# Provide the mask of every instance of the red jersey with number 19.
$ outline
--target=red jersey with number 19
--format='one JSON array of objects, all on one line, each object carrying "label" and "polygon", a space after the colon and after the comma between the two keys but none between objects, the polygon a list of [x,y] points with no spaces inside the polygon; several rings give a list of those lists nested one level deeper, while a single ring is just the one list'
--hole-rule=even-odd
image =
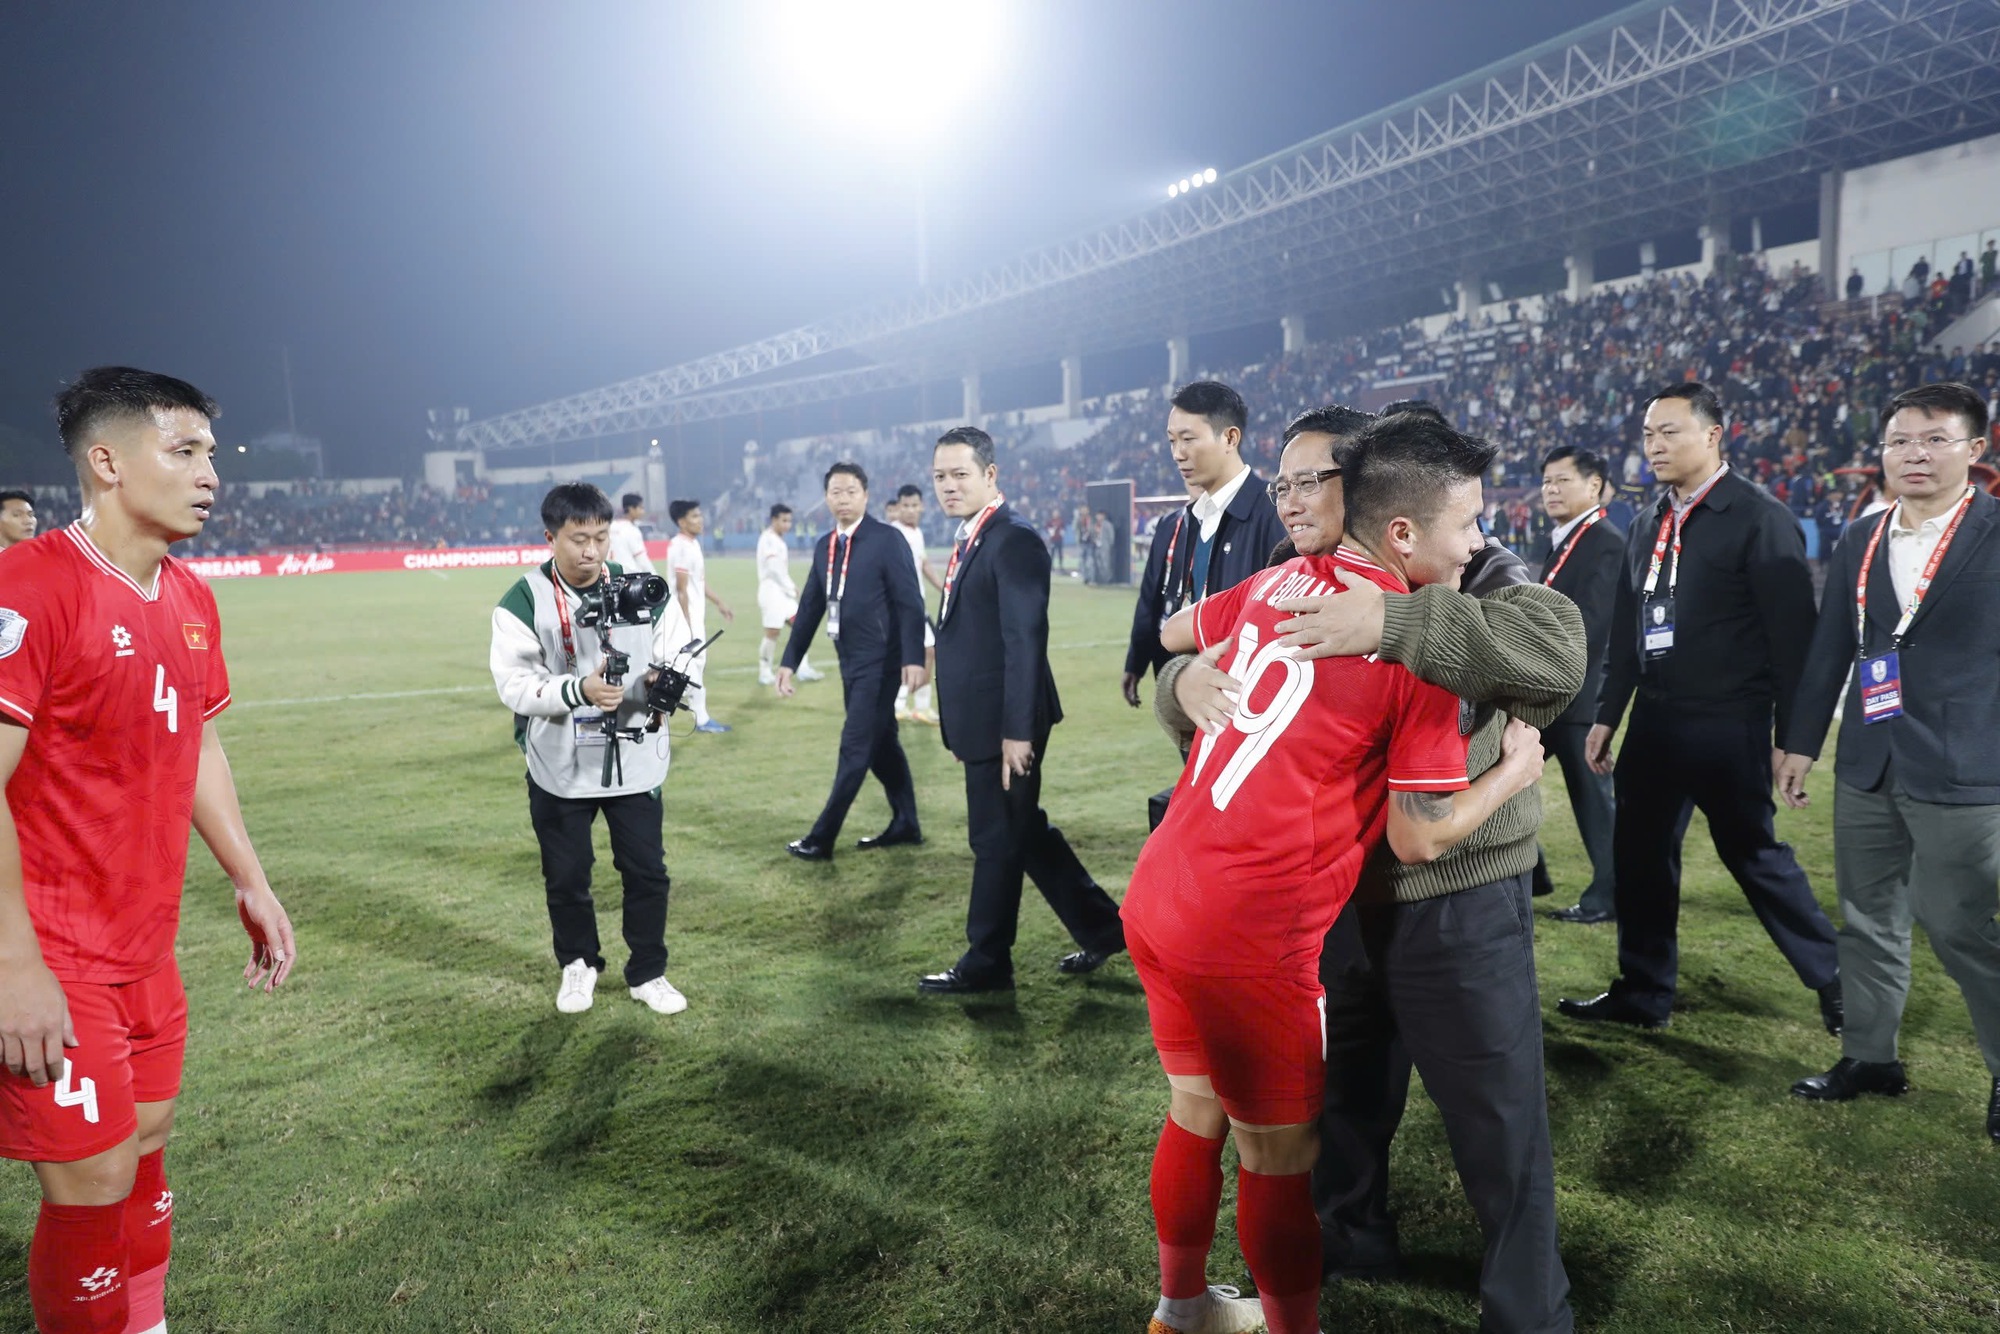
[{"label": "red jersey with number 19", "polygon": [[1122,907],[1123,918],[1161,958],[1187,971],[1225,977],[1297,972],[1317,959],[1328,927],[1354,890],[1364,861],[1385,833],[1388,789],[1449,793],[1469,786],[1458,697],[1374,656],[1299,661],[1273,627],[1290,616],[1269,606],[1274,599],[1340,593],[1334,571],[1345,568],[1391,591],[1407,591],[1399,577],[1349,548],[1328,556],[1298,557],[1194,605],[1195,640],[1203,650],[1232,636],[1236,642],[1222,665],[1243,687],[1237,710],[1225,732],[1199,736],[1161,824],[1146,842]]},{"label": "red jersey with number 19", "polygon": [[147,977],[170,960],[178,921],[203,729],[230,701],[216,604],[208,585],[177,560],[164,559],[152,589],[144,589],[103,555],[77,525],[0,552],[0,715],[29,729],[27,747],[5,793],[19,835],[26,902],[48,968],[63,982],[124,983]]}]

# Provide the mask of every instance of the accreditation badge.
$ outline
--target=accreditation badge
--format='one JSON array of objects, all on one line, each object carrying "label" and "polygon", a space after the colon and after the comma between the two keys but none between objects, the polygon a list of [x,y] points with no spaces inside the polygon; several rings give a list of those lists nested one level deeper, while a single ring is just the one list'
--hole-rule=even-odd
[{"label": "accreditation badge", "polygon": [[840,608],[841,600],[837,598],[828,599],[825,622],[826,632],[829,638],[837,641],[840,634]]},{"label": "accreditation badge", "polygon": [[1863,720],[1865,724],[1873,724],[1902,716],[1903,712],[1900,678],[1899,652],[1893,650],[1878,656],[1863,659],[1858,668]]},{"label": "accreditation badge", "polygon": [[1667,657],[1674,648],[1674,598],[1670,595],[1645,598],[1641,610],[1641,637],[1642,657],[1648,661]]},{"label": "accreditation badge", "polygon": [[573,744],[579,748],[605,745],[608,739],[604,731],[604,714],[597,710],[580,710],[572,713]]}]

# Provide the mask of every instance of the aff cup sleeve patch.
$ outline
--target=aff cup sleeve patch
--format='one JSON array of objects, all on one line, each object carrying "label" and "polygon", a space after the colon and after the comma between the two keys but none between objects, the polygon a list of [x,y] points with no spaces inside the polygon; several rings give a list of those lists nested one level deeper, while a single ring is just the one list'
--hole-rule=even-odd
[{"label": "aff cup sleeve patch", "polygon": [[9,656],[18,650],[22,645],[28,625],[28,618],[13,610],[0,606],[0,659]]}]

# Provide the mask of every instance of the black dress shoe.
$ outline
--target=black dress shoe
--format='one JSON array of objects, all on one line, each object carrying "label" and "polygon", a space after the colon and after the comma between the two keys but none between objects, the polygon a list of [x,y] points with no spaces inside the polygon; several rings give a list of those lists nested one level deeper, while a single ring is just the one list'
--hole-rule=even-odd
[{"label": "black dress shoe", "polygon": [[1820,1012],[1824,1026],[1831,1035],[1839,1036],[1844,1025],[1844,999],[1840,978],[1835,979],[1817,992]]},{"label": "black dress shoe", "polygon": [[1057,965],[1059,972],[1068,975],[1080,975],[1094,972],[1117,953],[1122,952],[1121,948],[1109,950],[1081,949],[1060,957]]},{"label": "black dress shoe", "polygon": [[1550,918],[1557,921],[1580,924],[1598,924],[1613,921],[1616,914],[1607,910],[1591,909],[1579,904],[1571,907],[1557,910],[1549,914]]},{"label": "black dress shoe", "polygon": [[1909,1089],[1901,1061],[1868,1062],[1842,1057],[1828,1072],[1800,1079],[1791,1086],[1791,1093],[1805,1099],[1821,1101],[1848,1101],[1866,1092],[1892,1096],[1900,1095]]},{"label": "black dress shoe", "polygon": [[869,850],[904,845],[921,845],[924,841],[921,833],[889,829],[877,835],[860,838],[855,845],[861,850]]},{"label": "black dress shoe", "polygon": [[786,849],[792,856],[807,861],[825,862],[833,860],[831,849],[808,838],[802,838],[786,844]]},{"label": "black dress shoe", "polygon": [[1988,1136],[1995,1144],[2000,1144],[2000,1076],[1993,1079],[1992,1091],[1989,1100],[1985,1125]]},{"label": "black dress shoe", "polygon": [[944,971],[920,977],[917,985],[920,993],[932,995],[964,995],[1012,990],[1014,985],[1011,975],[977,977],[963,974],[956,965]]},{"label": "black dress shoe", "polygon": [[1615,992],[1608,991],[1588,1000],[1558,999],[1558,1013],[1571,1018],[1594,1022],[1615,1022],[1646,1029],[1665,1029],[1670,1021],[1665,1017],[1656,1017],[1642,1010]]},{"label": "black dress shoe", "polygon": [[1351,1281],[1374,1283],[1395,1281],[1405,1276],[1406,1270],[1399,1248],[1396,1230],[1392,1222],[1388,1227],[1360,1229],[1339,1226],[1322,1230],[1323,1277],[1330,1281]]}]

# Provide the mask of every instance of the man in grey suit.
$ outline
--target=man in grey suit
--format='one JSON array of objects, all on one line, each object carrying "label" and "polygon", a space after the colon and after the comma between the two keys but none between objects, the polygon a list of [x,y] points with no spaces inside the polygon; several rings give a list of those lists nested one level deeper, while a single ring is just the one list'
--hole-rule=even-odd
[{"label": "man in grey suit", "polygon": [[1986,444],[1989,413],[1981,396],[1966,385],[1945,382],[1907,390],[1892,399],[1884,415],[1883,468],[1900,501],[1884,514],[1851,527],[1830,562],[1823,602],[1778,769],[1780,793],[1790,807],[1806,806],[1805,778],[1824,741],[1837,698],[1848,692],[1835,765],[1835,864],[1844,923],[1837,942],[1847,1001],[1842,1058],[1831,1070],[1794,1083],[1795,1095],[1842,1102],[1865,1092],[1899,1095],[1908,1087],[1896,1044],[1909,983],[1912,918],[1924,925],[1934,950],[1966,999],[1978,1043],[1992,1079],[1985,1120],[1987,1136],[2000,1143],[2000,808],[2000,501],[1969,484],[1969,469]]}]

